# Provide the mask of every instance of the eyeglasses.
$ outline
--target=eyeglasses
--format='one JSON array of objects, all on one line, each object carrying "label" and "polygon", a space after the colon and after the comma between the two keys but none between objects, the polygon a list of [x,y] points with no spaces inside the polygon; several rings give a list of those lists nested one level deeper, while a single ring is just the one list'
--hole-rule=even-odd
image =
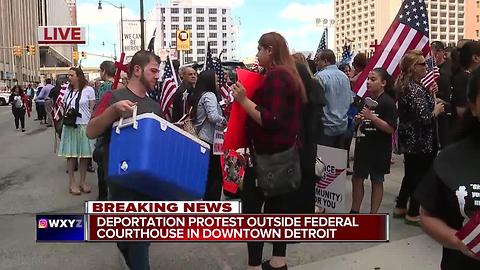
[{"label": "eyeglasses", "polygon": [[423,66],[427,66],[427,63],[425,62],[420,63],[414,64],[416,65]]}]

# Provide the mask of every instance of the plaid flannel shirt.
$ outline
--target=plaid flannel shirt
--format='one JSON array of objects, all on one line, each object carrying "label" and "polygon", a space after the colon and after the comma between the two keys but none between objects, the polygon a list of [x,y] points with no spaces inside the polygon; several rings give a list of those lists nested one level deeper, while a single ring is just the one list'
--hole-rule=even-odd
[{"label": "plaid flannel shirt", "polygon": [[280,152],[286,150],[292,146],[296,138],[299,133],[301,121],[301,95],[300,90],[296,85],[291,73],[284,68],[276,67],[271,70],[267,73],[262,85],[256,92],[251,100],[257,105],[256,109],[261,112],[262,126],[258,124],[252,119],[248,117],[246,125],[249,141],[253,142],[256,153],[267,154]]}]

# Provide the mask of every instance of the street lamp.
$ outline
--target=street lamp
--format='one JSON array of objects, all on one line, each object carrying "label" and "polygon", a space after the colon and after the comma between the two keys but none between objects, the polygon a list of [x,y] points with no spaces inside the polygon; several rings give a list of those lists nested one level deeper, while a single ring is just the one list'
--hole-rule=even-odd
[{"label": "street lamp", "polygon": [[125,6],[121,4],[118,6],[110,2],[102,0],[99,0],[98,3],[98,10],[102,10],[102,2],[109,4],[114,7],[120,9],[121,22],[120,29],[121,35],[120,44],[121,48],[121,52],[124,52],[123,35],[123,9]]}]

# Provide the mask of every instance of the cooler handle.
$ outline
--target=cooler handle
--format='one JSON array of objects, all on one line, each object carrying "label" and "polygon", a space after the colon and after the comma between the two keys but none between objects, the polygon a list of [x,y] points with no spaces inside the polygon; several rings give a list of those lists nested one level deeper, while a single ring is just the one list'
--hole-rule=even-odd
[{"label": "cooler handle", "polygon": [[137,112],[137,105],[134,105],[133,108],[132,122],[126,123],[125,124],[123,123],[124,119],[125,118],[121,117],[118,124],[116,128],[116,133],[119,134],[120,134],[120,129],[128,126],[133,125],[134,130],[135,129],[138,129]]}]

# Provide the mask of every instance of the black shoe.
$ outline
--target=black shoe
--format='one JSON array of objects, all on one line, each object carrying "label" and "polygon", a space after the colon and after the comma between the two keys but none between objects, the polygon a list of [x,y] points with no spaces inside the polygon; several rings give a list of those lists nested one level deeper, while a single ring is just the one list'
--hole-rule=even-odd
[{"label": "black shoe", "polygon": [[287,265],[285,265],[281,267],[274,267],[270,265],[270,260],[266,260],[268,261],[263,262],[261,266],[262,266],[262,270],[288,270],[288,269]]},{"label": "black shoe", "polygon": [[25,132],[27,130],[23,129],[22,128],[22,132]]}]

